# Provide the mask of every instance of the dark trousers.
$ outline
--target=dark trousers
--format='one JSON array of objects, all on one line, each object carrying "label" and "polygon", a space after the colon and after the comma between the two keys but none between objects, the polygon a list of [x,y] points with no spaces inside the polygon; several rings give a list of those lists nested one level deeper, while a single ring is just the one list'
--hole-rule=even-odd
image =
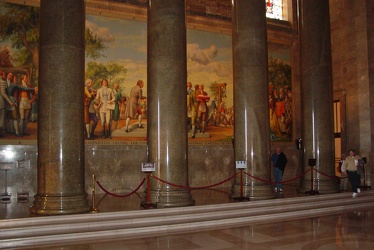
[{"label": "dark trousers", "polygon": [[352,189],[353,192],[357,193],[357,188],[360,188],[360,176],[357,171],[348,171],[347,169],[346,173],[347,172],[349,182],[351,183]]}]

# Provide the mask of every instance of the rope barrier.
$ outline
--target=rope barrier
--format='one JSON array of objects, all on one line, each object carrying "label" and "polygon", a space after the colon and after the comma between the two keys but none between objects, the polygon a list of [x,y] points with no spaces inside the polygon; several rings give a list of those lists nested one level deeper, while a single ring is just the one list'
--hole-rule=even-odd
[{"label": "rope barrier", "polygon": [[[191,187],[180,185],[174,184],[161,179],[153,175],[151,175],[153,178],[166,184],[170,185],[174,187],[193,190],[204,189],[206,189],[214,187],[222,184],[229,181],[234,178],[240,173],[238,172],[233,175],[229,177],[224,180],[217,183],[211,185],[195,187]],[[280,182],[275,182],[266,180],[253,176],[246,172],[244,172],[246,175],[254,179],[270,184],[278,184],[282,183],[283,184],[294,181],[302,177],[307,174],[310,170],[311,169],[308,169],[300,175],[288,180]],[[137,192],[144,183],[147,178],[145,176],[137,188],[133,191],[129,193],[124,195],[120,195],[110,192],[103,187],[97,179],[96,182],[99,186],[106,194],[114,196],[124,198],[122,197],[127,197]],[[330,176],[318,170],[313,168],[313,170],[321,174],[330,178],[334,178],[341,179],[348,178],[346,177]]]},{"label": "rope barrier", "polygon": [[255,177],[251,175],[246,172],[243,172],[247,175],[257,180],[270,184],[277,184],[284,183],[282,184],[287,183],[293,181],[300,178],[310,171],[310,169],[308,169],[308,170],[301,174],[302,175],[296,176],[296,177],[289,180],[284,181],[280,182],[274,182],[266,180],[256,177]]},{"label": "rope barrier", "polygon": [[345,177],[331,176],[324,173],[314,168],[313,170],[317,171],[316,172],[321,174],[327,177],[334,179],[334,178],[337,179],[343,179],[347,178],[347,176]]},{"label": "rope barrier", "polygon": [[157,180],[169,185],[180,188],[188,189],[193,190],[209,188],[220,185],[234,178],[239,173],[235,173],[234,175],[222,181],[215,184],[210,185],[208,186],[192,187],[177,185],[163,180],[157,177],[152,175],[152,177],[156,179]]},{"label": "rope barrier", "polygon": [[129,193],[124,195],[120,195],[112,193],[107,190],[101,185],[99,181],[96,181],[96,182],[103,191],[108,194],[116,197],[127,197],[131,195],[140,189],[140,188],[144,183],[147,178],[145,176],[142,181],[137,188],[133,191]]}]

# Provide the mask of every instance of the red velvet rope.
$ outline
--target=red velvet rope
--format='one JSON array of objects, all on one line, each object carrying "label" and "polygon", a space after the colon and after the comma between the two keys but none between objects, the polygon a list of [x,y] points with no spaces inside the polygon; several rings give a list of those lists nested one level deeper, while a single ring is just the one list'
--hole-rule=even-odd
[{"label": "red velvet rope", "polygon": [[238,173],[235,173],[234,175],[222,181],[215,184],[210,185],[208,186],[192,187],[177,185],[163,180],[157,177],[152,175],[152,177],[156,179],[157,180],[169,185],[180,188],[188,189],[192,190],[201,189],[210,188],[216,186],[217,186],[234,178]]},{"label": "red velvet rope", "polygon": [[300,178],[306,174],[306,173],[310,171],[310,169],[309,169],[300,175],[296,177],[289,180],[284,181],[280,182],[274,182],[258,178],[251,175],[246,172],[243,172],[247,175],[257,180],[271,184],[277,184],[290,182]]},{"label": "red velvet rope", "polygon": [[[174,184],[163,180],[157,177],[152,175],[153,178],[164,183],[175,187],[193,190],[210,188],[213,187],[220,185],[232,179],[237,176],[239,172],[236,173],[230,177],[218,183],[206,186],[195,187],[191,187],[179,185]],[[274,182],[255,177],[251,175],[246,172],[244,172],[247,176],[266,183],[273,184],[287,183],[296,180],[300,178],[310,171],[310,169],[309,169],[300,175],[288,180],[280,182]],[[101,185],[99,181],[96,181],[100,188],[106,193],[113,196],[118,197],[127,197],[131,195],[140,189],[140,188],[144,183],[147,178],[148,177],[144,177],[142,181],[137,188],[133,191],[125,195],[120,195],[112,193],[107,190]],[[330,176],[323,173],[318,170],[313,168],[313,170],[314,170],[319,173],[330,178],[334,178],[343,179],[348,177],[344,177]]]},{"label": "red velvet rope", "polygon": [[96,181],[100,188],[106,193],[113,196],[118,197],[123,197],[121,198],[127,197],[131,195],[140,189],[140,188],[144,183],[147,178],[145,176],[142,181],[137,188],[133,191],[125,195],[120,195],[112,193],[108,191],[101,185],[99,181]]},{"label": "red velvet rope", "polygon": [[331,176],[319,171],[320,170],[318,170],[314,168],[313,169],[313,170],[325,176],[330,178],[341,179],[347,178],[347,176],[345,177]]}]

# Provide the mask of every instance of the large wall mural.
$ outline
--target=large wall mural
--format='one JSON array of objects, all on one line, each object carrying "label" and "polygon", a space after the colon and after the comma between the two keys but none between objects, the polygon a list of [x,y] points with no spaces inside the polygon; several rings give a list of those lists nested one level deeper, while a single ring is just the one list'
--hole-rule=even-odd
[{"label": "large wall mural", "polygon": [[[147,115],[147,22],[127,20],[100,16],[86,15],[86,68],[85,83],[88,94],[84,106],[90,111],[91,119],[87,120],[86,139],[96,141],[108,140],[110,136],[112,141],[144,141],[146,137],[146,129],[137,129],[138,117],[141,113],[141,122],[146,127]],[[191,102],[187,102],[188,111],[189,141],[230,141],[233,135],[234,118],[233,107],[232,43],[230,35],[187,29],[187,83],[180,88],[186,88],[187,100],[191,100],[191,92],[200,103],[192,109]],[[29,105],[27,114],[20,116],[19,106],[7,106],[7,117],[4,124],[3,136],[0,140],[8,139],[21,140],[36,139],[37,128],[38,54],[38,26],[36,21],[39,16],[39,8],[12,4],[0,3],[0,69],[14,76],[8,78],[15,86],[13,92],[8,89],[8,93],[17,103],[20,98],[20,93],[27,97]],[[269,90],[271,141],[292,141],[292,89],[289,45],[269,44]],[[103,127],[97,112],[100,102],[98,95],[103,79],[107,80],[108,86],[113,92],[116,104],[113,108],[109,134],[103,133]],[[143,97],[139,99],[134,118],[126,123],[126,108],[131,91],[139,81],[143,81],[142,93]],[[16,23],[25,22],[23,33],[17,32]],[[21,35],[26,35],[27,40],[21,39]],[[39,108],[39,113],[44,109]]]}]

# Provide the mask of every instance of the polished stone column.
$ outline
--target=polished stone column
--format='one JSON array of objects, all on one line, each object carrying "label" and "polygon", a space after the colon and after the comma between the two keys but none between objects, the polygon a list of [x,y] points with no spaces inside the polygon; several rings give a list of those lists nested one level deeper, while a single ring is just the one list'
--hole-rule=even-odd
[{"label": "polished stone column", "polygon": [[150,0],[148,10],[148,61],[147,75],[148,115],[147,125],[148,141],[148,161],[156,163],[156,170],[154,175],[164,181],[151,180],[151,203],[157,203],[157,207],[172,207],[193,205],[194,203],[189,189],[183,188],[188,186],[187,143],[187,135],[186,80],[187,76],[186,69],[186,39],[185,0]]},{"label": "polished stone column", "polygon": [[[368,48],[369,82],[369,86],[373,86],[374,86],[374,1],[366,1],[367,9],[367,24]],[[374,163],[373,165],[374,149],[373,140],[368,139],[369,143],[367,145],[368,154],[367,165],[365,165],[365,185],[372,187],[374,182]],[[371,125],[374,125],[374,116],[370,115],[370,127],[370,133],[374,135],[374,126]],[[370,87],[370,93],[371,107],[374,107],[374,88]]]},{"label": "polished stone column", "polygon": [[38,118],[38,181],[34,204],[31,208],[32,213],[44,215],[69,214],[87,212],[89,208],[87,197],[85,190],[84,165],[83,99],[84,73],[85,67],[84,63],[85,57],[84,43],[85,39],[85,7],[84,0],[40,0],[40,46],[39,81],[39,100],[40,110]]},{"label": "polished stone column", "polygon": [[[258,179],[243,174],[243,196],[252,199],[265,199],[275,197],[269,182],[271,178],[270,155],[270,131],[268,91],[268,55],[265,1],[251,0],[233,0],[233,7],[232,29],[233,55],[234,93],[234,108],[235,118],[234,139],[235,161],[247,161],[245,172]],[[237,197],[241,196],[240,189],[240,176],[238,175],[235,180],[232,196]]]},{"label": "polished stone column", "polygon": [[334,157],[335,159],[334,146],[333,119],[333,96],[332,73],[331,41],[330,34],[329,1],[325,0],[318,1],[312,0],[300,0],[300,14],[301,74],[302,120],[302,129],[304,161],[303,166],[305,171],[310,168],[308,163],[311,158],[316,160],[315,169],[320,172],[313,171],[313,178],[309,173],[303,177],[300,191],[314,190],[320,193],[330,193],[338,191],[338,185],[335,177]]}]

